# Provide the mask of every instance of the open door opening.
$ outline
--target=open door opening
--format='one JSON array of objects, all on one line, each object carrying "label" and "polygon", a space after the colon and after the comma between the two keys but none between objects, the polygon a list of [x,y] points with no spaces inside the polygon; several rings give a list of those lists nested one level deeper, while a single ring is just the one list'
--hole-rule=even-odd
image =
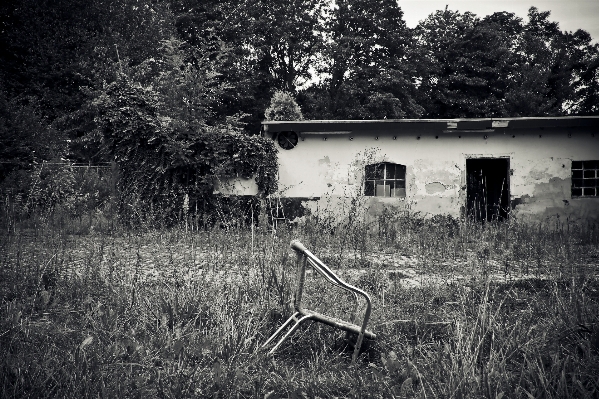
[{"label": "open door opening", "polygon": [[466,160],[467,184],[467,210],[468,216],[475,220],[480,221],[504,220],[508,218],[509,212],[510,185],[509,182],[509,158],[472,158]]}]

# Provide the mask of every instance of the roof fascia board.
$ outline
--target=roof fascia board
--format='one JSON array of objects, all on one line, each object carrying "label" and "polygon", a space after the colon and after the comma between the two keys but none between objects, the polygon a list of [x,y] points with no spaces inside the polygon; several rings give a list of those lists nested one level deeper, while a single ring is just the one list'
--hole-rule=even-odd
[{"label": "roof fascia board", "polygon": [[347,134],[358,131],[386,131],[399,132],[403,131],[412,132],[416,130],[424,130],[441,131],[445,133],[458,132],[468,132],[487,131],[491,129],[521,129],[573,127],[594,127],[599,129],[599,116],[574,117],[542,117],[520,118],[484,118],[462,119],[414,119],[392,120],[314,120],[292,121],[266,121],[262,122],[265,131],[275,132],[288,130],[313,134]]}]

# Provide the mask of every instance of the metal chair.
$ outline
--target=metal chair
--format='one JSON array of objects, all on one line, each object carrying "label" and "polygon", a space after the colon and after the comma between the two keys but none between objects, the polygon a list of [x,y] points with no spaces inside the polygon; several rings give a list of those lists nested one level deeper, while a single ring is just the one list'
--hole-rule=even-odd
[{"label": "metal chair", "polygon": [[[297,253],[297,259],[296,263],[298,271],[298,275],[297,279],[298,283],[294,302],[295,312],[262,346],[263,349],[272,342],[291,324],[295,323],[276,344],[268,353],[273,354],[276,350],[299,326],[303,321],[312,320],[323,323],[350,333],[358,334],[352,358],[352,364],[356,362],[364,337],[375,340],[376,336],[373,332],[366,330],[370,316],[372,307],[370,296],[365,292],[343,281],[336,274],[314,255],[309,251],[305,247],[299,240],[293,240],[290,245],[293,250]],[[322,314],[302,307],[302,298],[305,282],[306,269],[308,264],[317,272],[333,285],[352,293],[355,300],[355,304],[351,318],[351,322],[328,316]],[[366,309],[361,325],[354,324],[358,308],[358,295],[363,296],[366,301]]]}]

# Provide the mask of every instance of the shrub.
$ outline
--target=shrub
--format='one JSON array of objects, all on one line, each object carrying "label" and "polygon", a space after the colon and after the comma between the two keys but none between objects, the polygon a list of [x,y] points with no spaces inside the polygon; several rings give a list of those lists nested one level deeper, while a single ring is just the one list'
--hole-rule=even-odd
[{"label": "shrub", "polygon": [[265,118],[268,120],[286,121],[295,120],[301,120],[303,117],[299,106],[291,94],[283,91],[278,91],[274,93],[269,106],[265,112]]}]

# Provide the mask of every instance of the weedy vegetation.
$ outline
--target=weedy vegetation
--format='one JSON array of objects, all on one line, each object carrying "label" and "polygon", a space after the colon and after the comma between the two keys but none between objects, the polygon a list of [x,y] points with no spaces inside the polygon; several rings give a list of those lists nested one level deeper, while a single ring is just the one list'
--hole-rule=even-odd
[{"label": "weedy vegetation", "polygon": [[[110,212],[96,212],[83,219],[62,218],[55,212],[16,220],[9,205],[3,210],[0,249],[0,397],[54,397],[356,398],[596,398],[599,394],[599,226],[588,222],[551,219],[531,224],[516,220],[481,224],[441,216],[427,217],[407,211],[388,211],[376,218],[350,214],[345,226],[334,225],[331,218],[309,216],[304,224],[273,226],[265,216],[252,225],[217,224],[205,229],[182,221],[178,226],[159,228],[139,223],[135,229],[125,226]],[[290,239],[298,239],[348,281],[373,295],[374,311],[369,328],[377,334],[377,340],[367,343],[356,365],[350,365],[352,351],[344,333],[317,323],[303,327],[271,357],[260,346],[291,313],[295,280],[295,254],[289,250]],[[346,295],[313,276],[308,279],[304,296],[310,306],[334,316],[347,318],[352,306]]]}]

